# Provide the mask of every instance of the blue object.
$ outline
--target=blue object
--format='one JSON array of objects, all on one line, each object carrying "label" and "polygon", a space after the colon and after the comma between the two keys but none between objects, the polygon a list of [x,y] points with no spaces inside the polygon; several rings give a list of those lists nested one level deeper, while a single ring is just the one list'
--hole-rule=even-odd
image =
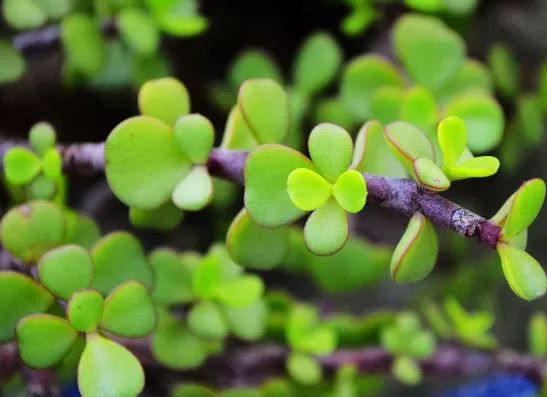
[{"label": "blue object", "polygon": [[521,376],[500,374],[487,377],[475,382],[467,384],[437,396],[436,397],[539,397],[539,387],[529,380]]}]

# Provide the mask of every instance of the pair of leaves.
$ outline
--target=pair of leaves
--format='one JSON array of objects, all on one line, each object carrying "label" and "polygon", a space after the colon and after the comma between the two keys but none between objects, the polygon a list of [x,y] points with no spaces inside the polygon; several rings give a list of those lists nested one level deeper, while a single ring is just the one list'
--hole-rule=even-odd
[{"label": "pair of leaves", "polygon": [[25,317],[18,322],[16,330],[19,351],[22,359],[26,364],[34,368],[48,368],[60,362],[67,354],[78,338],[78,332],[94,333],[98,327],[104,330],[123,337],[140,337],[150,333],[155,324],[155,312],[147,290],[141,283],[129,281],[116,288],[104,301],[101,295],[94,290],[84,290],[73,294],[67,305],[67,320],[48,314],[33,314]]},{"label": "pair of leaves", "polygon": [[547,278],[540,264],[532,257],[520,248],[524,248],[518,244],[527,229],[537,216],[545,200],[546,188],[543,180],[536,178],[523,183],[519,188],[503,205],[491,221],[501,227],[501,234],[497,249],[501,259],[502,269],[511,289],[520,297],[527,300],[533,300],[543,295],[547,290]]},{"label": "pair of leaves", "polygon": [[458,117],[449,117],[440,122],[438,129],[438,142],[443,155],[443,170],[450,180],[455,180],[473,177],[485,177],[490,176],[497,172],[500,164],[497,158],[489,156],[474,157],[466,147],[467,139],[467,131],[463,120]]}]

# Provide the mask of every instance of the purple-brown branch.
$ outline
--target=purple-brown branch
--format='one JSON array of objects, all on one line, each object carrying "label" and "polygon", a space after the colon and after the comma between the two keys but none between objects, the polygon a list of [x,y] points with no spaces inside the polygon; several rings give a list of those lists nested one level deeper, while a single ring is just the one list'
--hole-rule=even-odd
[{"label": "purple-brown branch", "polygon": [[[433,223],[453,231],[467,238],[475,238],[494,249],[499,239],[500,227],[490,222],[486,219],[437,194],[432,193],[423,189],[410,179],[400,179],[364,174],[367,183],[368,195],[368,202],[393,210],[406,216],[411,216],[416,212],[420,212]],[[69,173],[90,174],[99,174],[104,172],[104,143],[82,143],[84,144],[58,145],[63,158],[64,170]],[[210,155],[207,165],[211,175],[242,185],[244,184],[244,167],[249,152],[215,148]],[[0,157],[17,142],[7,140],[0,144]]]}]

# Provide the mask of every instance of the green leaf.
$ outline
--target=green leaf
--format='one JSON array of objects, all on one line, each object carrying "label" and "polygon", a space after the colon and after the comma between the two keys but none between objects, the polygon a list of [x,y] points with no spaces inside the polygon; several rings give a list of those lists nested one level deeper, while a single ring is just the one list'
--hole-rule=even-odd
[{"label": "green leaf", "polygon": [[456,15],[467,15],[473,12],[476,8],[478,4],[478,0],[443,0],[445,7],[447,11]]},{"label": "green leaf", "polygon": [[415,360],[407,356],[401,356],[395,358],[392,367],[392,371],[395,378],[405,384],[410,385],[416,385],[421,382],[423,377],[422,372],[420,368]]},{"label": "green leaf", "polygon": [[394,87],[389,86],[385,87],[381,87],[374,91],[370,104],[370,110],[371,118],[377,119],[379,121],[386,124],[398,120],[401,114],[401,109],[404,96],[403,89],[400,87]]},{"label": "green leaf", "polygon": [[159,119],[169,126],[174,126],[178,118],[189,113],[190,109],[190,99],[186,88],[183,83],[176,79],[170,77],[166,77],[148,81],[140,88],[138,98],[139,107],[141,114]]},{"label": "green leaf", "polygon": [[18,322],[16,331],[19,353],[22,360],[25,364],[33,368],[46,368],[54,366],[64,357],[78,337],[78,333],[65,320],[55,316],[47,314],[34,314],[24,318]]},{"label": "green leaf", "polygon": [[223,307],[223,314],[231,333],[237,337],[246,341],[256,341],[264,335],[266,326],[267,308],[263,301],[259,300],[253,304],[242,308],[228,307]]},{"label": "green leaf", "polygon": [[[166,58],[158,52],[155,56],[139,56],[135,54],[130,65],[128,65],[132,68],[127,71],[133,75],[128,76],[134,87],[140,87],[147,83],[153,79],[167,78],[171,73],[171,68]],[[120,62],[120,66],[124,66],[124,62]],[[185,107],[190,105],[184,105]]]},{"label": "green leaf", "polygon": [[299,304],[293,306],[290,310],[288,319],[285,325],[285,335],[290,346],[293,350],[322,355],[330,353],[336,349],[337,341],[337,335],[330,326],[320,324],[318,319],[317,310],[313,307]]},{"label": "green leaf", "polygon": [[500,164],[499,160],[497,158],[490,156],[481,156],[464,161],[453,167],[447,172],[447,174],[451,180],[480,177],[486,177],[494,174],[498,171]]},{"label": "green leaf", "polygon": [[420,86],[415,86],[406,92],[402,99],[401,108],[401,113],[400,118],[413,124],[427,132],[434,130],[434,128],[438,120],[439,115],[435,98],[432,92],[425,88]]},{"label": "green leaf", "polygon": [[332,255],[341,249],[345,244],[347,240],[349,231],[348,218],[344,209],[332,198],[321,207],[314,211],[312,213],[307,220],[304,229],[304,236],[306,245],[310,251],[316,255]]},{"label": "green leaf", "polygon": [[318,383],[321,381],[322,371],[320,364],[312,357],[306,354],[293,352],[289,356],[287,362],[287,371],[293,379],[299,383],[307,385],[313,385]]},{"label": "green leaf", "polygon": [[517,116],[518,128],[522,129],[522,133],[527,143],[535,145],[540,145],[543,138],[544,115],[541,108],[541,104],[538,97],[534,94],[527,94],[519,97],[517,101]]},{"label": "green leaf", "polygon": [[203,301],[193,306],[188,315],[188,325],[190,329],[198,335],[206,338],[219,339],[224,338],[228,332],[226,323],[218,306],[214,302]]},{"label": "green leaf", "polygon": [[454,166],[463,153],[466,145],[467,135],[464,122],[458,117],[449,117],[442,120],[439,124],[437,130],[438,142],[443,155],[443,169],[446,170]]},{"label": "green leaf", "polygon": [[387,144],[399,161],[412,173],[414,172],[414,161],[420,158],[427,158],[433,161],[435,160],[435,151],[433,145],[424,133],[412,124],[405,122],[400,121],[389,124],[385,128],[384,133],[384,137]]},{"label": "green leaf", "polygon": [[424,278],[432,271],[437,259],[438,247],[438,240],[434,229],[429,220],[418,211],[412,217],[405,231],[393,253],[391,264],[391,273],[392,277],[396,282],[403,283],[409,283],[418,281]]},{"label": "green leaf", "polygon": [[319,99],[314,112],[314,124],[326,123],[330,123],[338,125],[346,129],[351,129],[354,123],[352,115],[340,98],[336,97],[337,98],[325,98]]},{"label": "green leaf", "polygon": [[81,393],[87,397],[105,397],[136,396],[143,390],[145,381],[144,376],[144,372],[140,363],[136,357],[124,347],[97,334],[89,334],[87,337],[87,344],[82,354],[78,368],[78,385]]},{"label": "green leaf", "polygon": [[303,168],[314,169],[313,165],[310,160],[297,151],[281,145],[264,145],[251,152],[246,162],[245,169],[245,194],[244,199],[246,208],[253,220],[259,224],[268,227],[278,227],[292,222],[302,216],[304,212],[294,206],[287,191],[287,180],[290,173],[297,168]]},{"label": "green leaf", "polygon": [[95,332],[103,314],[104,304],[104,299],[101,294],[94,290],[82,290],[72,295],[66,309],[67,318],[71,325],[77,330],[81,332]]},{"label": "green leaf", "polygon": [[118,15],[118,26],[121,36],[131,49],[138,53],[145,55],[152,55],[157,51],[159,43],[160,37],[158,29],[154,20],[148,13],[141,9],[134,7],[124,7]]},{"label": "green leaf", "polygon": [[434,92],[441,103],[445,103],[453,97],[457,95],[469,92],[473,92],[492,93],[493,89],[492,77],[491,77],[489,69],[481,63],[475,60],[468,59],[464,61],[462,66],[448,81]]},{"label": "green leaf", "polygon": [[532,257],[524,251],[506,244],[498,244],[497,249],[501,259],[502,268],[506,279],[512,290],[521,298],[530,301],[536,299],[544,295],[547,289],[547,278],[544,271],[539,263]]},{"label": "green leaf", "polygon": [[306,93],[313,94],[318,92],[325,88],[334,78],[342,62],[342,51],[336,42],[328,33],[322,32],[317,32],[308,37],[302,45],[296,57],[293,72],[293,78],[295,86]]},{"label": "green leaf", "polygon": [[302,211],[311,211],[320,207],[329,199],[332,193],[332,185],[329,183],[321,176],[315,172],[307,168],[297,168],[290,173],[287,180],[287,191],[294,205]]},{"label": "green leaf", "polygon": [[433,13],[438,12],[443,10],[444,6],[443,0],[405,0],[405,5],[410,8],[423,12],[428,13]]},{"label": "green leaf", "polygon": [[39,2],[41,8],[47,16],[51,19],[57,19],[61,17],[71,11],[72,5],[72,0],[43,0]]},{"label": "green leaf", "polygon": [[141,337],[150,333],[155,325],[156,317],[154,308],[147,288],[141,283],[134,281],[127,281],[113,290],[105,300],[103,313],[100,324],[102,328],[116,335],[124,337]]},{"label": "green leaf", "polygon": [[154,273],[154,287],[151,295],[154,301],[160,304],[169,305],[188,302],[193,298],[192,283],[192,268],[184,261],[183,261],[175,251],[165,248],[160,248],[151,252],[149,256],[149,261]]},{"label": "green leaf", "polygon": [[533,354],[539,357],[546,356],[547,354],[547,317],[544,312],[536,312],[530,320],[529,326],[528,335],[530,350]]},{"label": "green leaf", "polygon": [[84,14],[74,13],[64,18],[61,24],[61,40],[66,58],[72,68],[86,75],[91,76],[99,72],[104,60],[102,32],[101,34],[98,24],[90,17]]},{"label": "green leaf", "polygon": [[206,167],[207,166],[194,166],[190,173],[183,178],[177,185],[172,195],[172,199],[175,205],[183,210],[194,211],[200,210],[207,206],[211,201],[213,197],[213,182]]},{"label": "green leaf", "polygon": [[170,35],[181,37],[187,37],[199,34],[207,28],[208,24],[207,19],[199,15],[198,4],[196,0],[168,0],[164,1],[146,0],[145,3],[152,12],[161,30]]},{"label": "green leaf", "polygon": [[56,192],[56,186],[54,182],[48,179],[43,176],[39,175],[31,183],[29,187],[29,195],[32,199],[43,200],[48,200],[52,199]]},{"label": "green leaf", "polygon": [[[158,207],[169,199],[176,185],[187,172],[189,168],[188,160],[176,147],[173,133],[165,124],[154,118],[143,116],[137,116],[124,121],[114,128],[106,140],[105,149],[105,172],[109,185],[116,196],[128,206],[141,209],[152,209]],[[155,85],[151,83],[150,88],[154,90]]]},{"label": "green leaf", "polygon": [[414,82],[432,90],[441,86],[458,71],[464,61],[465,53],[465,46],[463,40],[453,31],[446,26],[443,22],[436,18],[428,16],[413,14],[406,14],[396,22],[393,32],[393,37],[396,54],[401,61],[410,77]]},{"label": "green leaf", "polygon": [[520,80],[517,60],[511,52],[509,48],[502,44],[496,44],[489,49],[488,56],[488,63],[493,76],[494,82],[498,91],[504,96],[510,98],[516,95],[519,88],[519,80]]},{"label": "green leaf", "polygon": [[280,143],[288,132],[289,124],[289,109],[288,96],[282,87],[276,81],[269,79],[255,79],[248,80],[241,85],[238,96],[238,105],[247,124],[257,140],[261,143]]},{"label": "green leaf", "polygon": [[228,75],[228,79],[232,89],[237,90],[246,80],[255,79],[270,79],[281,82],[282,78],[282,75],[278,65],[276,63],[270,56],[261,50],[254,50],[247,50],[236,58],[230,67]]},{"label": "green leaf", "polygon": [[131,208],[129,212],[129,218],[132,225],[138,228],[149,228],[164,231],[169,231],[175,228],[183,219],[183,211],[176,207],[173,203],[169,201],[154,209],[143,209]]},{"label": "green leaf", "polygon": [[44,24],[47,20],[47,16],[40,6],[39,2],[32,0],[4,0],[2,6],[2,11],[4,18],[8,24],[17,29],[22,30],[34,29]]},{"label": "green leaf", "polygon": [[384,139],[384,127],[378,122],[373,120],[365,123],[359,131],[355,140],[354,151],[351,167],[361,172],[366,172],[371,174],[389,176],[397,178],[407,177],[407,173],[404,166],[401,163],[394,155]]},{"label": "green leaf", "polygon": [[423,359],[430,357],[433,353],[436,347],[435,339],[432,333],[428,331],[420,331],[412,337],[411,343],[409,345],[409,352],[411,356],[416,358]]},{"label": "green leaf", "polygon": [[364,176],[360,173],[354,170],[349,170],[341,174],[333,187],[332,194],[341,207],[348,212],[353,213],[360,212],[365,206],[367,194],[367,188]]},{"label": "green leaf", "polygon": [[175,139],[179,147],[190,160],[195,164],[204,164],[206,163],[214,142],[214,127],[208,119],[199,114],[190,114],[179,118],[176,123],[174,129]]},{"label": "green leaf", "polygon": [[233,106],[228,117],[225,128],[221,145],[221,147],[229,149],[247,150],[254,149],[258,144],[257,140],[250,129],[241,112],[239,106]]},{"label": "green leaf", "polygon": [[546,189],[544,181],[537,178],[524,182],[515,194],[503,226],[502,232],[503,238],[511,238],[528,228],[538,215],[543,205],[545,199]]},{"label": "green leaf", "polygon": [[544,62],[539,73],[538,86],[538,93],[540,100],[541,106],[543,110],[544,114],[547,114],[547,62]]},{"label": "green leaf", "polygon": [[23,57],[12,45],[12,44],[4,40],[0,40],[0,83],[9,83],[18,80],[23,74],[25,70],[25,61]]},{"label": "green leaf", "polygon": [[342,249],[338,252],[329,256],[320,256],[310,255],[308,260],[310,270],[316,283],[323,289],[329,292],[335,293],[344,292],[371,285],[383,278],[386,273],[389,266],[391,251],[384,247],[374,245],[360,239],[354,238],[350,238]]},{"label": "green leaf", "polygon": [[404,81],[399,72],[395,69],[391,63],[383,58],[376,55],[366,55],[355,58],[347,63],[343,72],[340,89],[341,98],[356,120],[361,121],[367,120],[370,116],[370,102],[375,90],[381,87],[404,87]]},{"label": "green leaf", "polygon": [[321,175],[330,183],[335,183],[338,178],[351,165],[353,150],[353,143],[351,137],[345,129],[333,124],[324,123],[315,127],[311,132],[308,141],[308,146],[311,159]]},{"label": "green leaf", "polygon": [[105,236],[96,244],[91,253],[95,267],[95,271],[92,286],[103,294],[107,294],[120,284],[126,281],[132,280],[139,281],[149,287],[152,285],[153,275],[142,247],[137,239],[127,232],[114,232]]},{"label": "green leaf", "polygon": [[183,384],[175,387],[171,393],[171,397],[215,397],[217,396],[214,391],[204,386],[197,384]]},{"label": "green leaf", "polygon": [[53,181],[56,181],[62,174],[62,159],[60,154],[56,148],[49,148],[44,154],[42,158],[42,171],[44,176]]},{"label": "green leaf", "polygon": [[457,116],[464,120],[467,133],[467,145],[472,152],[477,153],[481,153],[491,150],[497,146],[501,141],[504,127],[504,117],[503,112],[499,104],[489,96],[481,93],[467,93],[456,97],[446,106],[445,113],[448,116]]},{"label": "green leaf", "polygon": [[91,283],[93,275],[93,263],[88,251],[78,245],[65,245],[47,252],[40,260],[38,264],[38,275],[41,283],[55,295],[66,300],[76,291],[89,287]]},{"label": "green leaf", "polygon": [[420,158],[414,161],[414,173],[419,184],[429,190],[436,192],[447,190],[450,186],[450,181],[440,168],[429,158]]},{"label": "green leaf", "polygon": [[9,183],[16,185],[24,185],[32,181],[39,173],[41,169],[41,165],[40,161],[36,155],[28,149],[21,147],[13,147],[7,151],[3,159],[3,165],[6,178]]},{"label": "green leaf", "polygon": [[266,228],[255,223],[245,209],[242,209],[232,222],[228,231],[226,238],[226,245],[232,259],[243,267],[262,270],[269,270],[279,265],[287,256],[289,249],[289,231],[287,227],[271,228]]},{"label": "green leaf", "polygon": [[60,245],[63,239],[64,229],[64,218],[61,209],[49,202],[43,201],[32,201],[30,202],[10,209],[4,216],[0,225],[0,236],[3,247],[12,255],[26,263],[33,263],[39,260],[42,255],[50,249]]},{"label": "green leaf", "polygon": [[16,325],[20,319],[31,314],[46,311],[53,302],[54,298],[46,289],[32,279],[20,273],[12,271],[2,271],[0,274],[0,303],[0,317],[2,320],[0,323],[0,343],[13,339]]},{"label": "green leaf", "polygon": [[263,294],[264,290],[264,286],[261,278],[255,275],[246,275],[235,279],[226,281],[225,281],[218,285],[215,291],[215,296],[222,304],[230,307],[241,308],[249,306],[255,303]]},{"label": "green leaf", "polygon": [[173,318],[166,310],[163,309],[158,312],[158,325],[151,339],[151,349],[154,356],[161,364],[173,369],[184,369],[195,368],[199,366],[204,362],[208,355],[208,349],[205,341],[194,334],[189,330],[178,320]]},{"label": "green leaf", "polygon": [[91,249],[97,242],[100,238],[100,231],[93,219],[89,217],[70,210],[65,209],[64,213],[65,221],[65,234],[63,242],[65,244],[73,244],[81,246],[87,249]]}]

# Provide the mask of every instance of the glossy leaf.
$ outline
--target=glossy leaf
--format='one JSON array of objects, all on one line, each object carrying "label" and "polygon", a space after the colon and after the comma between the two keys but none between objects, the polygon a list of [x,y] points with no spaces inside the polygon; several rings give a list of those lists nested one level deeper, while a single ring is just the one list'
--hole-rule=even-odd
[{"label": "glossy leaf", "polygon": [[173,229],[180,223],[183,218],[183,212],[171,202],[167,202],[159,207],[152,209],[143,209],[131,208],[129,212],[129,218],[132,225],[138,228],[149,228],[164,231],[168,231]]},{"label": "glossy leaf", "polygon": [[121,36],[132,49],[138,53],[145,55],[153,55],[156,51],[158,47],[160,38],[158,29],[153,18],[145,11],[135,7],[127,7],[122,9],[118,17],[118,25]]},{"label": "glossy leaf", "polygon": [[547,290],[547,278],[544,271],[539,263],[531,256],[524,251],[506,244],[498,244],[497,249],[501,259],[502,268],[506,279],[512,290],[521,298],[530,301],[536,299],[544,295]]},{"label": "glossy leaf", "polygon": [[464,94],[454,98],[447,106],[445,112],[447,116],[457,116],[464,120],[465,125],[467,132],[467,145],[473,153],[480,153],[491,150],[497,146],[501,141],[504,127],[504,116],[500,105],[488,95],[480,94]]},{"label": "glossy leaf", "polygon": [[546,189],[544,181],[537,178],[524,182],[515,194],[503,226],[502,235],[507,238],[513,237],[529,227],[532,222],[534,221],[542,207],[545,199]]},{"label": "glossy leaf", "polygon": [[308,146],[311,159],[321,175],[330,183],[335,183],[338,178],[351,165],[353,150],[353,143],[350,135],[342,128],[333,124],[324,123],[315,127],[311,132],[308,141]]},{"label": "glossy leaf", "polygon": [[193,306],[188,315],[188,325],[192,331],[198,335],[206,338],[219,339],[225,337],[228,331],[226,323],[219,308],[215,303],[204,301]]},{"label": "glossy leaf", "polygon": [[405,84],[403,78],[390,62],[376,55],[366,55],[354,59],[347,63],[343,72],[340,89],[340,93],[342,100],[353,115],[356,120],[361,121],[367,120],[370,115],[370,101],[375,90],[381,87],[401,87]]},{"label": "glossy leaf", "polygon": [[[169,199],[176,185],[189,169],[189,163],[185,156],[177,149],[172,131],[162,122],[153,118],[144,116],[138,116],[126,120],[121,123],[111,132],[106,141],[105,147],[106,175],[109,185],[116,196],[128,206],[141,209],[150,209],[158,207]],[[156,89],[153,84],[151,90]]]},{"label": "glossy leaf", "polygon": [[462,154],[465,148],[467,137],[464,121],[458,117],[448,117],[440,122],[437,129],[438,142],[443,155],[443,169],[449,169],[455,165]]},{"label": "glossy leaf", "polygon": [[213,182],[205,166],[195,166],[177,185],[174,190],[172,196],[174,204],[181,209],[191,211],[197,211],[202,209],[208,205],[211,202],[213,194]]},{"label": "glossy leaf", "polygon": [[252,80],[247,80],[240,88],[238,96],[238,106],[241,111],[244,118],[257,140],[261,143],[280,143],[287,133],[289,126],[289,109],[288,96],[282,87],[272,79],[254,79]]},{"label": "glossy leaf", "polygon": [[431,89],[435,89],[447,81],[461,66],[465,56],[465,48],[463,40],[453,31],[446,26],[443,22],[433,17],[414,14],[407,14],[400,18],[394,27],[393,36],[396,53],[412,80],[419,84]]},{"label": "glossy leaf", "polygon": [[104,307],[104,299],[101,294],[94,290],[82,290],[73,294],[68,303],[66,311],[67,313],[67,318],[70,323],[70,325],[80,332],[95,332],[97,326],[100,322]]},{"label": "glossy leaf", "polygon": [[137,239],[129,233],[123,232],[115,232],[107,235],[100,240],[93,249],[91,253],[95,269],[92,287],[104,294],[107,294],[121,283],[131,280],[139,281],[150,288],[152,284],[153,275],[142,247]]},{"label": "glossy leaf", "polygon": [[347,240],[349,231],[348,218],[344,209],[332,198],[311,214],[307,220],[304,229],[304,236],[306,245],[311,252],[317,255],[331,255],[337,252],[343,247]]},{"label": "glossy leaf", "polygon": [[26,263],[32,263],[38,261],[42,255],[50,249],[60,245],[64,236],[64,218],[61,209],[49,202],[43,201],[33,201],[10,209],[4,216],[0,225],[0,236],[3,247],[12,255]]},{"label": "glossy leaf", "polygon": [[20,273],[12,271],[4,271],[0,273],[0,302],[3,302],[0,306],[0,317],[2,320],[0,323],[0,343],[13,339],[16,325],[19,320],[24,317],[36,313],[46,311],[53,302],[54,298],[46,289],[32,279]]},{"label": "glossy leaf", "polygon": [[16,81],[22,76],[25,70],[25,61],[21,54],[8,42],[4,40],[0,40],[0,83],[7,83]]},{"label": "glossy leaf", "polygon": [[440,168],[430,159],[426,158],[420,158],[414,161],[414,173],[419,184],[432,191],[438,192],[446,190],[450,187],[450,181]]},{"label": "glossy leaf", "polygon": [[89,334],[87,337],[87,342],[79,363],[78,370],[78,385],[81,393],[87,397],[105,397],[136,396],[144,389],[144,372],[140,363],[136,357],[124,347],[97,334]]},{"label": "glossy leaf", "polygon": [[176,123],[174,129],[175,139],[179,147],[190,160],[195,164],[204,164],[206,163],[214,142],[214,127],[208,119],[199,114],[190,114],[179,118]]},{"label": "glossy leaf", "polygon": [[186,87],[179,80],[168,77],[148,81],[140,88],[138,98],[139,108],[142,115],[153,117],[162,121],[169,126],[174,126],[178,118],[190,112],[190,99]]},{"label": "glossy leaf", "polygon": [[37,176],[41,169],[41,164],[38,158],[34,153],[27,149],[22,147],[14,147],[7,151],[3,159],[3,165],[6,178],[9,183],[16,185],[24,185],[32,181]]},{"label": "glossy leaf", "polygon": [[333,187],[333,196],[341,207],[348,212],[352,213],[356,213],[362,210],[366,202],[367,192],[366,182],[364,176],[360,173],[354,170],[349,170],[340,175]]},{"label": "glossy leaf", "polygon": [[154,327],[156,319],[155,312],[149,293],[146,287],[140,283],[135,281],[129,281],[122,284],[113,290],[105,300],[103,313],[100,324],[102,328],[116,335],[126,337],[141,337],[146,335],[151,332]]},{"label": "glossy leaf", "polygon": [[65,245],[47,252],[40,260],[38,264],[38,275],[41,283],[55,295],[66,300],[76,291],[89,287],[91,283],[93,275],[93,262],[88,252],[83,248],[76,245]]},{"label": "glossy leaf", "polygon": [[183,260],[179,256],[175,251],[164,248],[160,248],[151,252],[149,256],[149,261],[154,273],[154,287],[151,294],[153,301],[160,304],[169,305],[188,302],[193,296],[192,285],[192,268]]},{"label": "glossy leaf", "polygon": [[290,223],[305,214],[293,204],[287,192],[287,180],[290,173],[297,168],[303,168],[314,169],[311,161],[297,151],[281,145],[264,145],[253,151],[247,159],[245,167],[245,194],[244,199],[246,208],[253,220],[259,224],[268,227],[277,227]]},{"label": "glossy leaf", "polygon": [[104,59],[102,34],[97,23],[89,15],[78,13],[74,13],[64,18],[61,24],[61,39],[65,54],[71,67],[85,75],[92,76],[100,70]]},{"label": "glossy leaf", "polygon": [[329,199],[332,193],[332,185],[325,180],[322,176],[311,170],[306,168],[297,168],[290,173],[287,180],[287,191],[293,204],[302,211],[311,211],[320,207]]},{"label": "glossy leaf", "polygon": [[328,33],[320,32],[312,35],[306,39],[299,51],[296,58],[293,71],[294,77],[294,83],[298,89],[311,94],[318,92],[325,88],[334,78],[342,61],[342,52],[335,40],[328,34]]},{"label": "glossy leaf", "polygon": [[433,145],[422,131],[410,123],[404,122],[395,122],[386,126],[384,130],[384,137],[387,144],[393,153],[410,172],[414,172],[413,167],[414,161],[420,158],[425,158],[435,161],[435,151]]},{"label": "glossy leaf", "polygon": [[438,247],[438,241],[435,230],[428,219],[417,211],[412,217],[401,239],[394,250],[391,263],[391,273],[392,277],[396,282],[405,283],[410,283],[418,281],[426,277],[432,271],[437,259]]},{"label": "glossy leaf", "polygon": [[16,331],[19,353],[22,360],[26,365],[35,368],[46,368],[51,367],[58,363],[69,350],[72,345],[76,340],[78,334],[65,320],[55,316],[47,314],[34,314],[24,318],[18,322]]},{"label": "glossy leaf", "polygon": [[286,227],[272,228],[266,228],[255,223],[251,218],[246,210],[242,209],[233,221],[228,231],[226,239],[227,249],[234,261],[244,267],[253,269],[266,270],[274,268],[282,262],[288,254],[289,248],[289,232]]}]

